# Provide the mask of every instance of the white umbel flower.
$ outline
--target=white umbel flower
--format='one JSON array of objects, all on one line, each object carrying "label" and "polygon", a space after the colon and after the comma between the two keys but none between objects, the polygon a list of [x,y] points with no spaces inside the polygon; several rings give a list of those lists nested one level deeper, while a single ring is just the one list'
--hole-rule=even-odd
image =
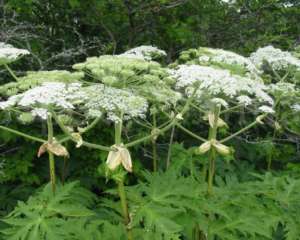
[{"label": "white umbel flower", "polygon": [[272,46],[265,46],[267,47],[260,48],[255,52],[250,55],[250,59],[256,66],[260,68],[263,66],[264,62],[266,62],[275,70],[284,70],[291,66],[293,66],[299,69],[300,69],[300,60],[292,55],[292,54],[286,51],[282,51],[281,49],[275,48]]},{"label": "white umbel flower", "polygon": [[300,104],[295,104],[291,106],[291,109],[296,112],[300,112]]},{"label": "white umbel flower", "polygon": [[258,108],[261,112],[266,113],[270,113],[271,114],[276,112],[270,107],[265,105],[264,105],[262,106],[261,106]]},{"label": "white umbel flower", "polygon": [[240,95],[242,96],[238,96],[237,99],[238,103],[243,105],[246,106],[251,105],[252,101],[253,100],[249,97],[245,95]]},{"label": "white umbel flower", "polygon": [[108,87],[101,84],[97,84],[86,88],[85,91],[88,96],[89,96],[89,100],[85,104],[85,108],[88,109],[88,115],[91,117],[98,117],[105,113],[107,114],[107,118],[113,122],[117,122],[121,120],[119,115],[123,114],[123,119],[128,120],[132,118],[145,118],[145,114],[148,108],[147,101],[142,97],[134,95],[132,91],[123,89],[117,89],[112,87]]},{"label": "white umbel flower", "polygon": [[81,90],[81,84],[77,83],[72,83],[68,84],[57,82],[47,82],[39,86],[34,88],[26,91],[24,93],[12,96],[8,100],[4,102],[0,102],[0,108],[4,109],[15,106],[32,109],[31,113],[35,116],[38,116],[44,119],[47,117],[47,108],[52,107],[62,109],[74,109],[74,103],[78,103],[82,101],[87,98]]},{"label": "white umbel flower", "polygon": [[224,99],[220,98],[214,98],[210,101],[216,104],[225,107],[223,108],[228,108],[228,104]]},{"label": "white umbel flower", "polygon": [[149,46],[143,45],[129,50],[122,54],[121,54],[117,56],[123,57],[140,59],[147,60],[152,60],[153,57],[165,56],[167,55],[165,51],[159,49],[159,48],[153,46]]},{"label": "white umbel flower", "polygon": [[204,95],[209,95],[213,98],[223,96],[220,98],[224,99],[224,97],[229,98],[235,100],[238,96],[243,95],[247,95],[252,98],[254,98],[261,102],[266,102],[272,105],[273,101],[271,97],[266,93],[267,88],[264,84],[246,77],[242,77],[238,75],[232,75],[229,70],[224,70],[218,69],[211,67],[195,65],[179,65],[178,69],[170,71],[170,74],[177,80],[176,87],[177,89],[186,88],[188,91],[188,95],[192,92],[189,86],[193,86],[197,85],[199,87],[196,95],[200,98]]},{"label": "white umbel flower", "polygon": [[7,64],[12,62],[16,60],[22,56],[30,54],[31,53],[27,50],[15,48],[12,45],[3,43],[4,42],[0,42],[0,65]]},{"label": "white umbel flower", "polygon": [[256,78],[259,79],[259,76],[260,72],[256,67],[251,61],[251,60],[246,57],[245,57],[233,52],[221,49],[210,48],[206,48],[202,47],[203,52],[205,52],[205,55],[201,55],[199,58],[200,63],[201,62],[206,62],[210,61],[213,63],[224,63],[230,65],[238,65],[244,68],[249,72],[251,76]]}]

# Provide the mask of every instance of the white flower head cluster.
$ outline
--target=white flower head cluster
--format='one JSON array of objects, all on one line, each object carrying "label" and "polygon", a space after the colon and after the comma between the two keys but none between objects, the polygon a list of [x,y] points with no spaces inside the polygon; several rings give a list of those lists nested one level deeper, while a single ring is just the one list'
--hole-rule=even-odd
[{"label": "white flower head cluster", "polygon": [[269,113],[272,114],[276,112],[273,110],[274,109],[269,106],[264,105],[262,107],[261,105],[258,109],[262,112],[265,113]]},{"label": "white flower head cluster", "polygon": [[112,87],[108,87],[101,84],[97,84],[86,88],[85,91],[88,96],[89,94],[89,99],[84,106],[88,111],[88,115],[91,117],[99,117],[106,113],[108,120],[115,122],[121,121],[120,116],[123,115],[123,120],[128,120],[134,118],[145,118],[145,114],[148,108],[148,104],[146,100],[142,97],[134,95],[130,90],[121,89],[117,89]]},{"label": "white flower head cluster", "polygon": [[262,68],[262,67],[265,61],[266,62],[275,70],[284,70],[292,66],[297,67],[295,68],[300,69],[300,60],[292,55],[292,54],[286,51],[282,51],[281,49],[275,48],[272,46],[265,46],[267,47],[260,48],[255,52],[250,55],[250,59],[258,68]]},{"label": "white flower head cluster", "polygon": [[6,109],[10,107],[17,106],[32,109],[32,116],[38,116],[44,120],[47,116],[47,108],[51,107],[63,109],[73,109],[75,108],[74,104],[76,104],[82,101],[87,98],[81,90],[81,83],[72,83],[68,84],[57,82],[46,82],[42,84],[42,85],[26,91],[25,92],[11,97],[5,102],[0,102],[0,109]]},{"label": "white flower head cluster", "polygon": [[224,108],[228,108],[229,105],[228,104],[224,99],[220,98],[215,98],[211,99],[211,102],[215,104],[217,104],[224,107]]},{"label": "white flower head cluster", "polygon": [[219,0],[222,2],[228,4],[232,4],[236,3],[236,0]]},{"label": "white flower head cluster", "polygon": [[296,112],[300,112],[300,104],[295,104],[291,106],[291,109]]},{"label": "white flower head cluster", "polygon": [[259,79],[259,76],[260,72],[256,67],[251,61],[251,60],[245,57],[233,52],[221,49],[207,48],[199,48],[202,49],[206,54],[199,57],[200,64],[202,62],[208,62],[223,63],[231,65],[238,65],[244,68],[249,72],[251,76],[256,78]]},{"label": "white flower head cluster", "polygon": [[22,56],[30,54],[28,50],[21,49],[15,48],[12,45],[3,43],[4,42],[0,42],[0,65],[7,64],[12,62],[16,60]]},{"label": "white flower head cluster", "polygon": [[291,83],[283,82],[279,82],[277,83],[268,85],[269,92],[273,94],[279,93],[280,94],[291,95],[297,92],[296,85]]},{"label": "white flower head cluster", "polygon": [[[271,105],[273,104],[273,100],[266,92],[267,88],[264,84],[249,78],[243,77],[236,75],[232,75],[229,70],[225,70],[217,69],[212,67],[208,67],[196,65],[179,65],[178,69],[170,71],[170,74],[177,80],[176,87],[177,89],[186,88],[188,95],[192,92],[190,87],[198,86],[198,89],[196,95],[200,99],[204,96],[208,95],[212,98],[218,97],[228,99],[235,100],[239,102],[245,102],[245,97],[241,97],[246,95],[250,98],[258,100],[260,102],[265,102]],[[247,99],[245,103],[250,103],[249,99]]]},{"label": "white flower head cluster", "polygon": [[161,50],[158,48],[153,46],[149,46],[143,45],[129,50],[122,54],[121,54],[117,56],[123,57],[140,59],[147,60],[152,60],[154,56],[155,57],[167,56],[165,55],[167,55],[165,51]]},{"label": "white flower head cluster", "polygon": [[242,96],[238,96],[237,99],[238,103],[242,105],[247,106],[252,104],[252,99],[249,97],[245,95],[240,95]]}]

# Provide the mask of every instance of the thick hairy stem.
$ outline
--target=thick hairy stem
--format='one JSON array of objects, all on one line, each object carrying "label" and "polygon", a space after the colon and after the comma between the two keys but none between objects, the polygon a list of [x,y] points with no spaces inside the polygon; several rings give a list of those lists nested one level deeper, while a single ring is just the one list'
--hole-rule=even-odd
[{"label": "thick hairy stem", "polygon": [[[49,161],[49,166],[50,178],[51,186],[53,194],[55,194],[56,184],[55,167],[55,162],[53,153],[52,153],[48,151]],[[50,145],[53,141],[53,127],[52,118],[51,114],[48,114],[47,120],[48,134],[48,142]]]},{"label": "thick hairy stem", "polygon": [[[157,146],[156,139],[157,137],[156,136],[152,138],[152,153],[153,167],[153,171],[156,172],[157,170],[157,163],[158,161],[157,156],[158,158],[157,151]],[[155,131],[157,127],[157,124],[156,115],[157,114],[153,113],[153,130]]]},{"label": "thick hairy stem", "polygon": [[172,128],[170,138],[168,151],[166,163],[166,169],[167,171],[170,165],[171,155],[171,149],[173,142],[175,130],[175,125],[173,125]]},{"label": "thick hairy stem", "polygon": [[49,168],[50,178],[52,193],[55,194],[56,188],[56,184],[55,167],[55,162],[53,153],[48,152],[50,153],[48,153],[49,159]]},{"label": "thick hairy stem", "polygon": [[213,191],[213,183],[215,171],[215,164],[216,154],[215,149],[211,149],[209,153],[209,159],[208,157],[209,163],[208,180],[208,186],[207,191],[209,195],[212,195]]},{"label": "thick hairy stem", "polygon": [[[124,223],[126,227],[127,232],[127,236],[128,240],[132,240],[133,238],[131,229],[129,225],[130,221],[130,217],[128,209],[128,205],[127,201],[126,194],[124,186],[124,182],[123,179],[117,181],[118,187],[118,191],[121,203],[122,213],[123,213]],[[115,143],[116,145],[120,145],[122,142],[122,130],[123,124],[122,119],[120,122],[116,122],[115,125]]]},{"label": "thick hairy stem", "polygon": [[117,182],[118,186],[118,191],[121,203],[122,210],[124,221],[124,223],[126,227],[128,240],[132,240],[133,239],[132,234],[132,232],[129,225],[130,223],[130,218],[129,214],[127,201],[126,194],[123,181],[119,181]]},{"label": "thick hairy stem", "polygon": [[[209,195],[212,195],[213,193],[213,182],[214,180],[215,168],[216,152],[214,148],[212,147],[209,152],[209,156],[208,160],[209,160],[208,179],[208,187],[207,191]],[[218,105],[214,107],[213,115],[214,113],[214,121],[212,125],[209,130],[209,140],[216,140],[217,135],[218,123],[219,116],[220,112],[220,105],[219,107]]]}]

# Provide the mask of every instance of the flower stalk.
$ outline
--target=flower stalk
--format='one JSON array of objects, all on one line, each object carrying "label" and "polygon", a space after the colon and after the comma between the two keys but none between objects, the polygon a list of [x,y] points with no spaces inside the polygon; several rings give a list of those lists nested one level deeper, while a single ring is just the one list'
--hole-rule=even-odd
[{"label": "flower stalk", "polygon": [[[126,227],[127,232],[127,236],[128,240],[132,240],[133,239],[132,234],[132,232],[129,226],[130,222],[130,217],[128,209],[128,205],[127,201],[125,188],[124,186],[124,182],[123,178],[116,180],[118,187],[118,191],[121,203],[121,206],[123,215],[124,223]],[[120,146],[122,142],[122,130],[123,124],[122,119],[121,117],[121,121],[116,122],[115,125],[115,145]]]},{"label": "flower stalk", "polygon": [[[51,186],[53,194],[55,194],[56,186],[55,166],[54,154],[50,151],[48,151],[49,164],[50,178]],[[48,137],[48,143],[51,144],[53,143],[53,130],[52,115],[50,114],[48,114],[47,119]]]},{"label": "flower stalk", "polygon": [[[153,167],[153,171],[156,172],[157,170],[158,155],[157,154],[157,144],[156,139],[157,141],[157,136],[154,136],[152,139],[152,155]],[[153,132],[157,130],[157,123],[156,114],[154,111],[152,118],[153,124],[153,128],[152,130]]]},{"label": "flower stalk", "polygon": [[[209,195],[212,195],[213,193],[213,184],[215,171],[216,151],[214,147],[211,147],[209,151],[208,160],[209,160],[208,175],[208,186],[207,191]],[[216,140],[217,136],[218,125],[218,121],[220,113],[220,105],[215,105],[213,110],[214,118],[212,125],[210,125],[208,140],[209,138],[209,141]]]}]

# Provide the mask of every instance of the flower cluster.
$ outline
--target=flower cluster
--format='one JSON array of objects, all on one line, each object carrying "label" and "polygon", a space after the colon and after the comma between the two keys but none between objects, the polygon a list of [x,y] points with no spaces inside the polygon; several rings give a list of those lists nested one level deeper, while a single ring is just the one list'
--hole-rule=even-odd
[{"label": "flower cluster", "polygon": [[276,112],[273,110],[274,109],[268,106],[264,105],[262,106],[261,106],[258,108],[261,112],[266,113],[271,113],[271,114]]},{"label": "flower cluster", "polygon": [[251,61],[250,59],[230,51],[225,50],[221,49],[208,48],[204,47],[200,47],[197,49],[191,49],[181,52],[179,58],[175,63],[182,64],[196,65],[207,66],[212,66],[216,68],[229,70],[232,74],[239,75],[245,77],[249,77],[258,81],[262,81],[260,77],[261,73]]},{"label": "flower cluster", "polygon": [[272,46],[265,46],[267,47],[260,48],[255,52],[250,55],[250,60],[258,67],[263,69],[264,63],[268,63],[273,69],[274,70],[285,70],[292,66],[298,68],[296,69],[300,69],[300,60],[292,55],[291,53],[284,51],[281,50]]},{"label": "flower cluster", "polygon": [[142,59],[131,58],[116,56],[105,55],[98,57],[88,58],[85,62],[73,65],[73,68],[79,70],[86,71],[88,75],[92,75],[95,81],[103,83],[105,85],[117,88],[131,88],[136,94],[145,98],[151,103],[156,103],[168,105],[175,104],[181,96],[169,87],[174,83],[174,79],[169,76],[167,69],[162,67],[159,63],[152,61],[146,61]]},{"label": "flower cluster", "polygon": [[282,94],[289,95],[293,94],[298,91],[297,90],[295,84],[283,82],[279,82],[277,83],[268,85],[269,91],[270,92],[273,94]]},{"label": "flower cluster", "polygon": [[17,82],[11,82],[0,86],[0,95],[5,96],[10,96],[15,95],[19,93],[40,85],[45,82],[60,82],[67,83],[76,82],[85,76],[82,72],[76,72],[72,73],[68,71],[60,70],[54,70],[52,71],[33,71],[27,72],[27,76],[19,77]]},{"label": "flower cluster", "polygon": [[68,84],[57,82],[46,82],[42,84],[42,85],[26,91],[20,94],[12,96],[6,101],[0,103],[0,109],[6,109],[15,106],[32,109],[32,115],[38,116],[44,120],[47,116],[47,110],[50,108],[69,109],[73,109],[75,108],[74,104],[76,104],[87,98],[81,90],[81,84],[77,83],[72,83]]},{"label": "flower cluster", "polygon": [[145,118],[145,114],[148,108],[147,101],[142,97],[134,95],[132,91],[124,89],[117,89],[112,87],[108,87],[101,84],[96,84],[85,88],[84,91],[89,97],[84,106],[87,111],[88,116],[93,117],[99,117],[106,113],[108,120],[115,122],[120,121],[122,115],[124,120],[128,120],[132,118]]},{"label": "flower cluster", "polygon": [[122,54],[118,55],[118,56],[122,57],[140,59],[147,60],[151,60],[156,58],[159,57],[165,56],[167,55],[165,51],[161,50],[156,47],[152,46],[147,46],[143,45],[129,50]]},{"label": "flower cluster", "polygon": [[221,49],[207,48],[201,47],[203,48],[199,48],[200,57],[199,58],[200,63],[202,62],[219,63],[223,63],[229,65],[237,65],[243,68],[254,77],[259,78],[258,76],[260,73],[258,69],[256,67],[251,61],[251,60],[245,57],[230,51],[228,51]]},{"label": "flower cluster", "polygon": [[291,107],[293,111],[298,112],[300,112],[300,104],[293,104],[295,105],[291,105],[293,106]]},{"label": "flower cluster", "polygon": [[28,50],[21,49],[15,48],[12,45],[3,43],[4,42],[0,42],[0,65],[7,64],[12,62],[16,60],[22,56],[30,54]]},{"label": "flower cluster", "polygon": [[188,94],[192,93],[191,92],[191,85],[193,89],[196,85],[198,89],[196,94],[199,99],[203,99],[208,96],[210,98],[218,97],[227,99],[236,100],[240,103],[243,102],[246,104],[250,103],[249,98],[245,99],[245,94],[249,97],[254,98],[261,102],[266,102],[271,105],[273,104],[273,99],[266,93],[267,87],[263,84],[259,82],[246,77],[242,77],[238,75],[232,75],[229,70],[223,70],[210,67],[195,65],[181,65],[176,69],[171,71],[172,76],[177,79],[176,85],[177,89],[186,88]]}]

